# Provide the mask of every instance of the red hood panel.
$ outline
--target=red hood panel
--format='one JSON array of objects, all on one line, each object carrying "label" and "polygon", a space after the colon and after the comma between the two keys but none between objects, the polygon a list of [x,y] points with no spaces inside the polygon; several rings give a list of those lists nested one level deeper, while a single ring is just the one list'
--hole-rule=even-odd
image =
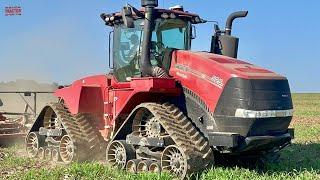
[{"label": "red hood panel", "polygon": [[208,69],[212,71],[219,70],[217,71],[222,71],[231,75],[229,76],[236,77],[240,77],[246,79],[285,79],[285,77],[268,70],[249,63],[236,59],[228,57],[210,53],[206,52],[199,52],[181,51],[177,51],[177,59],[181,58],[192,59],[191,62],[192,61],[201,66],[201,64],[206,65]]}]

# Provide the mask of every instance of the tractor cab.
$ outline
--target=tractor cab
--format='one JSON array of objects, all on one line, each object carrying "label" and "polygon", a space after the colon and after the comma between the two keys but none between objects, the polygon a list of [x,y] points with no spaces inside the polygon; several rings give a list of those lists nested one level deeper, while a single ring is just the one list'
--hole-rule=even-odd
[{"label": "tractor cab", "polygon": [[[143,77],[143,70],[141,70],[141,66],[145,61],[153,67],[160,67],[168,73],[170,65],[170,61],[166,61],[165,58],[166,54],[170,54],[173,49],[190,50],[191,46],[192,32],[192,24],[201,23],[202,19],[198,15],[185,12],[181,6],[169,10],[161,9],[153,9],[152,14],[152,20],[146,20],[147,12],[147,7],[138,10],[129,5],[124,7],[121,13],[103,14],[101,16],[108,26],[113,27],[113,48],[112,52],[113,66],[113,72],[117,80],[121,82],[130,81],[132,78]],[[144,37],[149,36],[151,41],[144,41]],[[149,55],[147,59],[145,57],[149,52]],[[145,76],[152,76],[152,73]],[[142,51],[146,48],[145,52]]]}]

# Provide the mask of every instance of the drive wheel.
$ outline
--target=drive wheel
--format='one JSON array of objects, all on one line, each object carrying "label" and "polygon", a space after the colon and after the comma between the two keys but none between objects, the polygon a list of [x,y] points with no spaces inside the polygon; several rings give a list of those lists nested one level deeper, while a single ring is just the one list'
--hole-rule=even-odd
[{"label": "drive wheel", "polygon": [[146,123],[146,136],[149,137],[160,137],[162,128],[161,125],[158,120],[154,117],[152,118],[148,121]]},{"label": "drive wheel", "polygon": [[118,169],[123,169],[125,168],[128,161],[134,158],[134,149],[124,141],[113,141],[108,147],[106,153],[106,155],[107,163],[111,165],[112,166],[120,168]]},{"label": "drive wheel", "polygon": [[168,136],[168,135],[162,126],[159,121],[149,110],[145,108],[141,108],[137,113],[134,120],[133,127],[133,132],[137,133],[135,134],[137,135],[149,138],[158,138],[166,136]]},{"label": "drive wheel", "polygon": [[49,129],[55,129],[62,128],[62,125],[59,119],[58,118],[56,113],[52,107],[48,107],[45,112],[43,119],[43,122],[44,128]]},{"label": "drive wheel", "polygon": [[28,156],[32,157],[33,158],[37,156],[40,146],[40,138],[39,134],[35,132],[31,132],[31,134],[30,132],[26,138],[26,148]]},{"label": "drive wheel", "polygon": [[67,163],[71,163],[74,159],[75,155],[75,147],[72,140],[71,139],[68,135],[64,135],[66,136],[63,136],[60,142],[60,146],[59,148],[60,152],[60,156],[63,162]]},{"label": "drive wheel", "polygon": [[166,147],[162,154],[161,159],[161,161],[162,171],[166,171],[171,173],[178,177],[182,177],[183,178],[186,176],[188,168],[187,162],[187,158],[184,153],[182,153],[178,147],[174,145],[173,145]]}]

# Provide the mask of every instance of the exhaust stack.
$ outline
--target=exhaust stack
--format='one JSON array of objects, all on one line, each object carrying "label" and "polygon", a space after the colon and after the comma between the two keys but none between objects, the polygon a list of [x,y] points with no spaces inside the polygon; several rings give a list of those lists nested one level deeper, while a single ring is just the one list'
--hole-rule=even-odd
[{"label": "exhaust stack", "polygon": [[239,38],[232,36],[231,37],[232,27],[233,21],[237,18],[247,17],[248,11],[239,11],[233,13],[229,15],[226,22],[226,26],[224,31],[222,31],[217,27],[214,29],[216,30],[215,34],[212,38],[211,47],[211,53],[219,54],[222,55],[234,58],[237,58],[239,39]]},{"label": "exhaust stack", "polygon": [[154,8],[158,6],[158,0],[141,0],[142,7],[146,8],[145,9],[144,31],[144,34],[142,46],[142,53],[140,63],[140,69],[143,77],[144,76],[152,76],[153,72],[151,63],[150,58],[150,51],[152,34],[152,30],[154,26]]},{"label": "exhaust stack", "polygon": [[246,17],[248,13],[248,11],[237,11],[239,12],[235,12],[231,14],[230,14],[226,22],[225,33],[227,35],[231,35],[232,26],[233,22],[236,18],[239,18]]}]

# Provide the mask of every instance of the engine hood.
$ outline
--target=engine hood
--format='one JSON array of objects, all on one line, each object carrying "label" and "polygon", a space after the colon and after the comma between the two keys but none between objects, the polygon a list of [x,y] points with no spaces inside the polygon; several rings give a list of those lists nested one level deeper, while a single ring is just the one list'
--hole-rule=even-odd
[{"label": "engine hood", "polygon": [[286,78],[278,74],[266,69],[257,66],[244,61],[224,56],[206,52],[198,52],[182,51],[178,50],[173,55],[173,60],[179,64],[184,65],[190,67],[194,67],[191,69],[197,69],[201,72],[205,74],[209,74],[209,75],[213,72],[221,73],[224,77],[228,76],[233,77],[238,77],[246,79],[286,79]]}]

